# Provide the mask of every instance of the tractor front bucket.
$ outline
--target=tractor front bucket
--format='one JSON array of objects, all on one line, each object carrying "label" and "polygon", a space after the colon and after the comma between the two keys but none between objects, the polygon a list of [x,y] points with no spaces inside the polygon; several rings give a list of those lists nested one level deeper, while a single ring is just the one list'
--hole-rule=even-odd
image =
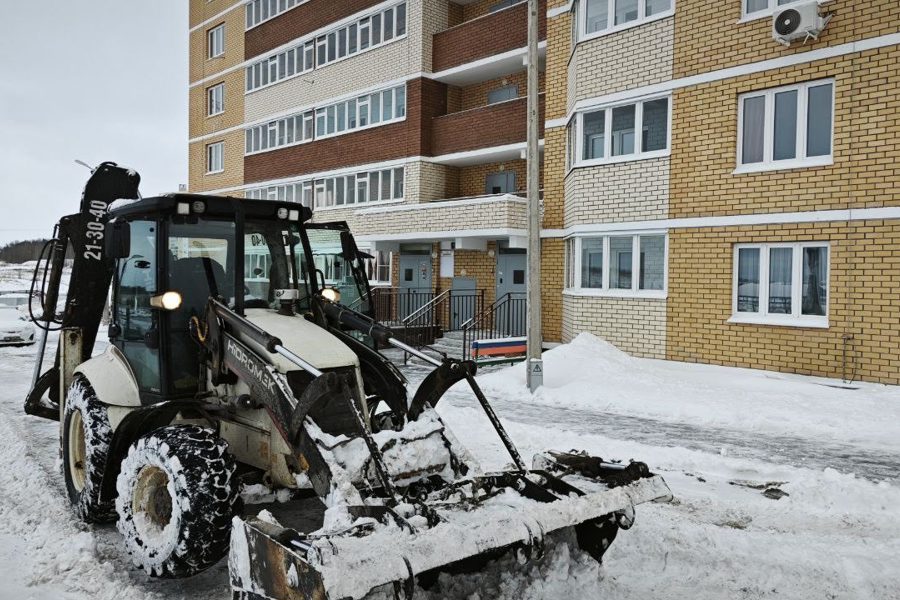
[{"label": "tractor front bucket", "polygon": [[349,513],[359,516],[351,527],[338,532],[319,532],[307,535],[270,517],[234,519],[230,558],[231,581],[236,598],[283,600],[358,600],[379,589],[390,591],[398,597],[411,597],[417,584],[426,587],[441,572],[477,572],[505,552],[521,548],[526,556],[540,555],[546,535],[566,529],[574,530],[579,546],[599,561],[620,528],[630,528],[636,504],[671,499],[670,490],[660,476],[652,475],[642,463],[612,464],[579,453],[537,455],[533,470],[504,472],[465,479],[433,491],[419,502],[387,507],[362,507]]}]

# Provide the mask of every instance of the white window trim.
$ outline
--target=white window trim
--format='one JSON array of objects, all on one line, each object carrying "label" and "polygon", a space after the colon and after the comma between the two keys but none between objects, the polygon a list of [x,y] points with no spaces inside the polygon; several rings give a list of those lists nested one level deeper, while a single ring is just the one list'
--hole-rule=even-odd
[{"label": "white window trim", "polygon": [[[313,114],[312,131],[312,137],[299,142],[292,142],[291,144],[277,145],[264,149],[250,152],[246,152],[246,141],[244,156],[254,155],[308,143],[355,133],[361,131],[387,125],[403,122],[407,119],[408,111],[408,89],[406,83],[402,84],[372,90],[362,95],[312,108],[268,122],[269,123],[280,121],[311,113]],[[369,97],[375,94],[381,95],[388,90],[392,91],[392,101],[396,109],[396,92],[397,88],[404,88],[404,116],[367,124],[363,126],[358,126],[329,134],[318,135],[316,131],[316,118],[319,111],[325,110],[332,106],[336,107],[341,104],[345,104],[352,100],[357,100],[357,123],[359,122],[358,109],[364,98],[366,103]],[[247,131],[268,123],[260,123],[244,129],[246,139]],[[370,110],[370,122],[371,120],[371,108]]]},{"label": "white window trim", "polygon": [[[669,10],[646,17],[640,16],[636,19],[622,24],[609,26],[605,29],[590,33],[586,33],[586,11],[584,7],[585,0],[579,0],[573,3],[577,25],[576,30],[577,39],[575,41],[576,45],[580,43],[613,34],[670,17],[675,14],[676,0],[671,0],[671,5]],[[609,4],[608,11],[608,25],[614,21],[615,0],[608,0]],[[646,0],[638,0],[638,15],[646,15]]]},{"label": "white window trim", "polygon": [[[224,172],[224,141],[220,141],[207,144],[206,149],[206,161],[207,175],[215,174]],[[219,147],[221,150],[221,156],[222,168],[215,170],[210,170],[211,158],[211,153],[214,147]]]},{"label": "white window trim", "polygon": [[[836,101],[836,85],[833,77],[797,84],[744,93],[738,96],[738,108],[736,164],[733,174],[739,174],[827,166],[834,164],[834,144]],[[806,157],[808,94],[809,88],[828,84],[832,85],[831,112],[831,135],[830,154],[821,156]],[[796,146],[798,155],[802,152],[804,156],[791,159],[774,160],[772,156],[774,151],[774,139],[775,117],[774,112],[775,94],[787,91],[798,91]],[[747,98],[765,96],[765,127],[763,145],[764,152],[763,161],[758,163],[742,164],[743,141],[744,103]]]},{"label": "white window trim", "polygon": [[258,21],[249,27],[246,25],[247,21],[247,13],[251,8],[253,4],[253,0],[251,0],[245,4],[245,31],[249,31],[273,19],[286,13],[295,8],[307,3],[310,0],[297,0],[293,6],[289,7],[284,10],[278,11],[274,14],[270,14],[268,18]]},{"label": "white window trim", "polygon": [[[225,95],[224,82],[207,87],[207,117],[212,117],[225,113]],[[220,110],[214,112],[210,112],[213,105],[212,96],[215,89],[221,89],[221,95]]]},{"label": "white window trim", "polygon": [[[741,17],[736,23],[744,23],[771,17],[777,12],[791,7],[796,5],[810,2],[810,0],[794,0],[788,4],[778,5],[776,0],[768,0],[769,8],[759,10],[750,13],[746,12],[747,4],[747,0],[740,0],[741,4]],[[817,0],[819,5],[826,4],[834,0]]]},{"label": "white window trim", "polygon": [[[315,71],[362,55],[372,50],[378,49],[407,38],[409,34],[410,24],[410,11],[409,0],[404,0],[390,5],[380,5],[377,9],[355,15],[353,19],[333,28],[317,32],[292,42],[290,47],[285,48],[274,54],[247,64],[244,68],[245,78],[244,91],[245,95],[251,94],[267,88]],[[394,37],[387,41],[383,39],[377,44],[372,44],[370,36],[369,46],[364,49],[359,48],[361,36],[358,32],[356,53],[343,56],[332,61],[327,61],[322,64],[318,64],[318,47],[320,38],[326,38],[344,28],[366,19],[371,21],[372,15],[381,14],[393,8],[396,20],[396,9],[400,4],[406,4],[406,24],[404,34],[396,35],[396,21]],[[311,69],[302,71],[281,79],[271,80],[266,84],[252,89],[248,89],[246,77],[247,70],[259,63],[266,62],[275,57],[292,49],[303,48],[310,42],[314,43],[313,65]]]},{"label": "white window trim", "polygon": [[[728,319],[727,323],[767,325],[812,328],[829,328],[830,303],[832,294],[831,285],[831,270],[832,254],[830,242],[799,242],[797,243],[757,243],[735,244],[733,250],[733,261],[732,316]],[[827,248],[828,265],[826,270],[827,290],[825,316],[811,315],[802,315],[802,248]],[[771,248],[792,248],[792,288],[791,295],[792,315],[768,314],[769,268],[769,256]],[[738,295],[738,262],[739,250],[749,248],[760,249],[759,296],[759,312],[755,313],[741,312],[737,311]]]},{"label": "white window trim", "polygon": [[[307,177],[283,183],[258,186],[244,189],[244,196],[250,198],[249,194],[260,192],[268,194],[270,189],[285,186],[298,186],[302,187],[306,184],[311,184],[313,192],[310,209],[315,212],[335,210],[360,209],[376,206],[402,203],[406,201],[407,185],[407,173],[406,164],[393,165],[389,164],[380,168],[376,166],[371,168],[342,170],[325,174],[320,174],[314,177]],[[367,181],[370,173],[375,172],[391,171],[391,190],[393,194],[395,183],[394,178],[396,169],[402,169],[404,197],[372,201],[360,203],[356,201],[356,188],[354,188],[354,202],[340,205],[316,206],[316,182],[330,179],[343,178],[352,175],[358,179],[359,175],[365,174]],[[298,204],[302,202],[295,200]]]},{"label": "white window trim", "polygon": [[[223,57],[225,53],[225,22],[218,25],[207,30],[207,60],[210,60]],[[213,34],[220,29],[222,33],[221,35],[222,39],[221,49],[218,53],[214,54],[214,45],[212,42]]]},{"label": "white window trim", "polygon": [[[671,94],[667,93],[623,102],[596,107],[576,114],[571,122],[576,128],[574,155],[567,172],[577,168],[612,164],[667,157],[671,155],[672,120],[673,104]],[[637,129],[643,126],[643,102],[667,98],[667,131],[666,148],[661,150],[642,152],[642,135],[638,135]],[[631,154],[611,156],[612,137],[611,133],[612,113],[613,109],[631,105],[635,105],[635,152]],[[606,111],[605,124],[604,158],[582,159],[584,153],[584,114]]]},{"label": "white window trim", "polygon": [[[629,232],[625,234],[612,232],[593,235],[578,236],[569,238],[574,244],[574,252],[572,256],[574,263],[573,275],[574,279],[574,285],[565,287],[564,294],[570,296],[593,297],[626,298],[663,299],[668,298],[669,252],[669,239],[667,230],[646,230],[648,231]],[[640,258],[640,237],[664,236],[664,257],[663,290],[639,290]],[[610,268],[609,263],[609,257],[610,237],[632,237],[632,289],[609,289]],[[587,288],[581,287],[582,268],[582,246],[584,238],[603,238],[603,276],[601,288]],[[568,273],[568,252],[565,252],[566,262],[563,273]]]}]

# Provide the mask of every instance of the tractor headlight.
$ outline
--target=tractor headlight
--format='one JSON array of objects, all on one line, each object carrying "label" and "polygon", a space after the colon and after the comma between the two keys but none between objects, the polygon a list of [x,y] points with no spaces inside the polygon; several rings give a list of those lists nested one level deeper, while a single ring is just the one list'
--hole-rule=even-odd
[{"label": "tractor headlight", "polygon": [[330,302],[334,303],[338,303],[341,298],[341,294],[338,289],[333,287],[329,287],[322,290],[321,295],[324,299]]},{"label": "tractor headlight", "polygon": [[178,309],[182,303],[182,297],[180,293],[174,291],[170,291],[150,298],[150,306],[153,308],[170,311]]}]

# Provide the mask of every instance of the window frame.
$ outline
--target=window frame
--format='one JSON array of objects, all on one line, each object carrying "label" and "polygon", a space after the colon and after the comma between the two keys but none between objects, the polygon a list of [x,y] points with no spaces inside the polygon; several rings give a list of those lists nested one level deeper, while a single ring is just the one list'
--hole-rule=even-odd
[{"label": "window frame", "polygon": [[225,24],[224,22],[207,30],[207,60],[223,57],[225,53]]},{"label": "window frame", "polygon": [[[319,32],[315,35],[299,38],[288,48],[280,51],[278,55],[283,54],[292,49],[303,52],[303,69],[285,77],[272,79],[258,85],[247,77],[255,65],[268,59],[260,59],[245,68],[245,94],[249,94],[308,72],[354,57],[370,50],[384,46],[407,37],[409,22],[408,0],[403,0],[389,5],[385,5],[362,16],[343,23],[336,27]],[[372,43],[372,17],[378,14],[380,19],[390,11],[394,34],[389,40],[382,39],[377,43]],[[347,53],[339,57],[338,39],[346,29]],[[351,27],[355,27],[357,32],[357,42],[355,51],[350,53],[349,35]],[[312,65],[306,65],[306,56],[311,43],[313,51]],[[365,27],[369,37],[366,47],[362,47],[362,31]],[[324,54],[324,60],[320,60],[320,54]],[[401,18],[403,26],[398,28]],[[402,6],[402,11],[396,10]]]},{"label": "window frame", "polygon": [[[208,175],[220,173],[224,172],[224,140],[220,140],[206,145],[206,174]],[[213,169],[213,161],[216,150],[218,150],[218,157],[221,164],[220,169]]]},{"label": "window frame", "polygon": [[[223,82],[207,87],[207,117],[216,116],[225,113],[225,99],[224,82]],[[215,104],[214,97],[218,91],[219,96],[217,105]],[[214,110],[214,106],[218,106],[219,110]]]},{"label": "window frame", "polygon": [[[573,138],[567,133],[567,155],[568,171],[579,168],[666,157],[671,156],[672,121],[673,105],[671,92],[664,93],[583,110],[575,114],[570,122],[569,128],[574,124],[576,134]],[[662,99],[667,99],[667,118],[666,149],[643,152],[643,111],[645,103]],[[635,105],[635,140],[633,153],[612,156],[612,116],[614,109]],[[600,158],[584,159],[584,115],[601,112],[605,112],[604,141],[604,155]],[[574,140],[576,148],[569,148]]]},{"label": "window frame", "polygon": [[[801,4],[809,3],[812,0],[792,0],[785,4],[778,4],[777,0],[767,0],[767,8],[757,10],[751,12],[747,12],[747,0],[740,0],[741,4],[741,17],[737,23],[743,23],[773,16],[776,12]],[[819,5],[826,4],[834,0],[816,0]]]},{"label": "window frame", "polygon": [[[573,279],[564,283],[564,294],[572,296],[585,296],[629,298],[666,299],[668,295],[669,261],[669,238],[667,230],[640,230],[642,231],[610,232],[572,236],[567,239],[564,272]],[[642,237],[664,237],[663,256],[663,286],[662,290],[640,289],[640,274],[641,262],[640,241]],[[624,289],[619,288],[609,289],[610,276],[610,238],[631,238],[632,271],[630,288]],[[585,239],[602,239],[603,267],[601,287],[583,287],[582,274],[582,259],[583,243]]]},{"label": "window frame", "polygon": [[[732,314],[728,323],[815,328],[829,328],[830,303],[832,294],[831,275],[832,251],[830,241],[806,241],[799,242],[739,243],[733,245],[732,258]],[[803,252],[804,248],[827,248],[825,315],[802,315],[802,294]],[[769,270],[771,249],[792,248],[791,314],[776,313],[772,314],[768,313],[769,301]],[[740,249],[758,249],[760,254],[759,263],[759,310],[755,312],[738,312],[738,281],[739,267],[738,258]]]},{"label": "window frame", "polygon": [[[282,201],[293,201],[308,207],[313,211],[361,208],[371,205],[398,203],[405,201],[406,185],[406,164],[365,168],[361,170],[347,170],[289,182],[244,189],[244,197],[252,199],[266,199]],[[390,181],[389,188],[390,198],[380,199],[382,175],[389,173]],[[373,191],[369,181],[372,174],[377,174],[379,186]],[[337,190],[340,185],[345,190],[342,204],[337,203]],[[287,188],[292,188],[293,200],[288,200]],[[365,200],[359,201],[360,192],[364,192]],[[306,202],[306,191],[310,190],[309,203]],[[400,191],[401,195],[397,197],[396,191]],[[329,188],[332,192],[329,197]]]},{"label": "window frame", "polygon": [[[755,173],[780,170],[829,166],[834,164],[834,149],[836,98],[836,86],[834,78],[825,78],[795,84],[742,93],[738,97],[736,162],[733,174]],[[807,125],[809,94],[809,89],[831,84],[831,141],[829,154],[809,157],[807,143]],[[775,94],[796,91],[798,96],[796,123],[796,157],[788,159],[774,160],[775,110]],[[764,117],[763,158],[761,162],[743,164],[744,118],[744,107],[746,99],[764,97]]]},{"label": "window frame", "polygon": [[670,0],[670,6],[668,10],[646,17],[646,11],[647,0],[638,0],[638,18],[615,26],[615,0],[607,0],[607,27],[598,31],[587,33],[587,15],[586,4],[588,0],[575,0],[572,7],[574,20],[573,33],[575,37],[574,45],[597,38],[673,16],[675,14],[676,0]]}]

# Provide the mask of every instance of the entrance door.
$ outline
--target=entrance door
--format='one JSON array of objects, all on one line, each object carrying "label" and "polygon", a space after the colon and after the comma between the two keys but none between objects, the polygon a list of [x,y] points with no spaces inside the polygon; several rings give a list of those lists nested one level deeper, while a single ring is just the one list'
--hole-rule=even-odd
[{"label": "entrance door", "polygon": [[474,317],[476,313],[482,307],[476,306],[478,299],[475,278],[469,277],[453,277],[451,284],[450,322],[449,329],[452,331],[459,330],[463,323]]},{"label": "entrance door", "polygon": [[496,297],[498,301],[503,299],[509,293],[509,299],[498,307],[495,326],[500,334],[510,336],[519,336],[525,334],[526,312],[525,308],[526,286],[527,256],[524,250],[508,249],[501,248],[497,255],[496,284]]},{"label": "entrance door", "polygon": [[399,284],[398,313],[399,319],[403,319],[430,301],[432,297],[432,263],[430,253],[416,254],[401,254],[399,258]]}]

